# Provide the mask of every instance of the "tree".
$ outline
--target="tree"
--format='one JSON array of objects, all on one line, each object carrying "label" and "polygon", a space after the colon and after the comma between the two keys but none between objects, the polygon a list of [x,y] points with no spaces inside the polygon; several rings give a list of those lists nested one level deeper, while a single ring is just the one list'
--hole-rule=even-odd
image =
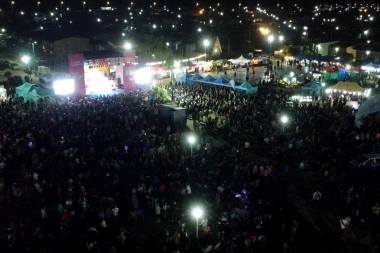
[{"label": "tree", "polygon": [[343,64],[351,62],[353,59],[353,54],[351,53],[347,53],[346,51],[340,50],[342,51],[339,51],[337,56],[339,57],[341,63],[343,63]]},{"label": "tree", "polygon": [[152,38],[152,39],[140,44],[139,45],[136,49],[136,53],[138,57],[138,62],[144,64],[148,62],[153,62],[151,61],[157,62],[161,61],[163,62],[167,62],[171,65],[173,60],[173,55],[171,50],[167,47],[162,39],[158,38]]},{"label": "tree", "polygon": [[241,52],[243,52],[247,54],[250,52],[254,52],[255,48],[253,47],[251,43],[245,42],[246,43],[242,43],[240,48],[241,50]]},{"label": "tree", "polygon": [[158,86],[157,86],[153,88],[151,93],[152,97],[158,101],[160,103],[166,103],[171,101],[170,97],[167,90],[165,88]]},{"label": "tree", "polygon": [[285,46],[283,49],[284,56],[285,55],[295,55],[299,52],[299,48],[296,46],[292,45],[290,46]]}]

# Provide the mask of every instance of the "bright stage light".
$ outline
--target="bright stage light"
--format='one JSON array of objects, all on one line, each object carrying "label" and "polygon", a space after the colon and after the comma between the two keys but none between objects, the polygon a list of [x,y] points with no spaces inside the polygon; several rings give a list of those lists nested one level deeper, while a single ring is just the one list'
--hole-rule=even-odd
[{"label": "bright stage light", "polygon": [[149,68],[142,68],[137,70],[136,69],[134,76],[136,85],[137,84],[146,84],[150,83],[151,80],[153,75],[153,71]]},{"label": "bright stage light", "polygon": [[110,82],[106,76],[105,77],[103,73],[97,69],[90,69],[86,74],[86,84],[88,87],[86,91],[86,94],[112,94],[112,86]]},{"label": "bright stage light", "polygon": [[53,85],[55,94],[58,95],[68,95],[74,93],[75,89],[75,83],[73,79],[67,79],[65,80],[60,80],[54,81]]}]

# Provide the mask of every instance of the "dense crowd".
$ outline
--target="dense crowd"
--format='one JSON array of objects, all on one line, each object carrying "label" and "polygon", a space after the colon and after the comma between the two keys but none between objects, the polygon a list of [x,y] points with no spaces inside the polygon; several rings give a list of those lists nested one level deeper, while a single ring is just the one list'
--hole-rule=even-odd
[{"label": "dense crowd", "polygon": [[[359,231],[364,238],[373,218],[372,198],[368,198],[365,189],[347,186],[344,180],[344,145],[351,141],[360,144],[363,152],[368,146],[378,151],[377,137],[371,128],[359,133],[354,129],[352,110],[341,103],[327,104],[287,105],[287,93],[279,89],[264,89],[255,94],[239,93],[227,88],[198,84],[194,86],[176,85],[173,92],[176,101],[187,110],[194,123],[197,139],[192,153],[180,130],[160,116],[159,103],[144,92],[113,96],[87,97],[79,100],[65,99],[40,103],[37,108],[24,105],[15,97],[0,103],[1,154],[0,161],[1,178],[0,189],[1,199],[0,220],[2,232],[2,250],[21,252],[60,252],[79,249],[83,252],[111,252],[128,250],[132,252],[196,252],[208,246],[228,252],[247,252],[294,251],[297,240],[299,225],[285,200],[276,202],[267,192],[273,185],[282,184],[288,179],[289,167],[298,169],[301,177],[304,169],[321,172],[320,180],[331,185],[331,193],[342,196],[343,204],[349,196],[352,204],[343,206],[346,211],[341,217],[350,217],[351,222],[364,221]],[[205,210],[199,221],[199,243],[197,242],[191,210],[196,204]],[[379,233],[378,222],[374,222],[371,232],[374,237]],[[279,119],[286,114],[290,121],[284,126]],[[260,153],[252,155],[252,145],[259,147]],[[356,141],[358,133],[369,137]],[[345,227],[339,232],[345,231],[348,219],[344,218]],[[270,157],[269,160],[257,158],[261,156]]]}]

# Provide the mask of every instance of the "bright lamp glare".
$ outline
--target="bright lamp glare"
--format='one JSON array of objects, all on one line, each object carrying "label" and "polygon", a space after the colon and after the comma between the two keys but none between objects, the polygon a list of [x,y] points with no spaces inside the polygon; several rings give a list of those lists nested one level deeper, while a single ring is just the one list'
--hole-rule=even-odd
[{"label": "bright lamp glare", "polygon": [[153,71],[149,68],[143,68],[136,70],[134,76],[136,85],[137,84],[148,84],[151,80],[153,75]]},{"label": "bright lamp glare", "polygon": [[68,95],[73,93],[75,89],[75,83],[73,79],[69,79],[65,80],[58,80],[53,83],[54,91],[56,95]]},{"label": "bright lamp glare", "polygon": [[195,142],[195,137],[194,136],[190,136],[188,139],[189,143],[192,144]]},{"label": "bright lamp glare", "polygon": [[29,56],[23,56],[22,59],[23,62],[27,64],[28,63],[30,59]]},{"label": "bright lamp glare", "polygon": [[126,50],[130,50],[132,47],[132,45],[131,44],[127,42],[124,46]]},{"label": "bright lamp glare", "polygon": [[201,217],[203,212],[202,211],[200,208],[195,208],[192,213],[194,217],[198,219],[199,218]]},{"label": "bright lamp glare", "polygon": [[281,119],[281,120],[283,123],[287,123],[288,121],[288,117],[287,116],[283,116]]}]

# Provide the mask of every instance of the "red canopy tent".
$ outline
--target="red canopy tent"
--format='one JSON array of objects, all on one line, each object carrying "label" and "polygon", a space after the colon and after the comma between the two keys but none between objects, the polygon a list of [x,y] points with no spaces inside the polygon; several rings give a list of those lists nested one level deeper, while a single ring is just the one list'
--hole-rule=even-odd
[{"label": "red canopy tent", "polygon": [[335,68],[331,67],[328,68],[324,71],[327,73],[333,73],[338,72]]},{"label": "red canopy tent", "polygon": [[352,72],[356,72],[359,73],[360,71],[360,67],[358,66],[354,66],[356,67],[352,67],[351,70]]}]

